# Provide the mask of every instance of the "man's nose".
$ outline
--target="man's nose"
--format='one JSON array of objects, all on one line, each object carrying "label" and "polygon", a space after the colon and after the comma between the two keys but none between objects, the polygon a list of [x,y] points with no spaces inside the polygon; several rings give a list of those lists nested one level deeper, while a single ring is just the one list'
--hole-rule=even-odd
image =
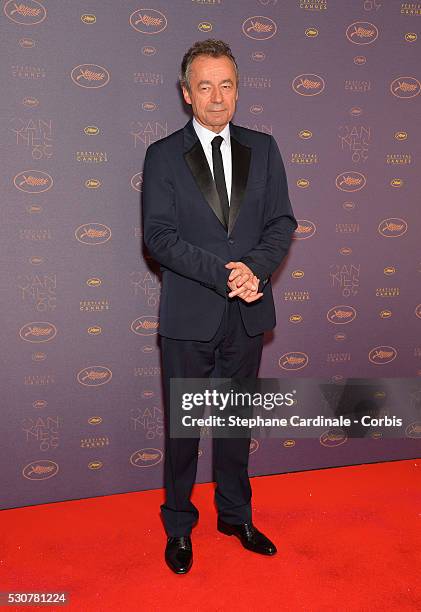
[{"label": "man's nose", "polygon": [[215,103],[219,103],[222,102],[223,99],[221,91],[217,88],[213,88],[212,90],[211,101]]}]

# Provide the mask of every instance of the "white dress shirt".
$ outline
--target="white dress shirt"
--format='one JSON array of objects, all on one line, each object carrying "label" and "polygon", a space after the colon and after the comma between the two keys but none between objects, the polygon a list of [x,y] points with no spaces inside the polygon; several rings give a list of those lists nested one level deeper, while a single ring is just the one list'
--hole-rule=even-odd
[{"label": "white dress shirt", "polygon": [[213,176],[212,141],[215,136],[219,135],[224,139],[220,147],[223,163],[225,179],[229,203],[231,198],[232,172],[231,148],[229,123],[225,126],[223,130],[218,134],[204,127],[193,116],[193,126],[200,141]]}]

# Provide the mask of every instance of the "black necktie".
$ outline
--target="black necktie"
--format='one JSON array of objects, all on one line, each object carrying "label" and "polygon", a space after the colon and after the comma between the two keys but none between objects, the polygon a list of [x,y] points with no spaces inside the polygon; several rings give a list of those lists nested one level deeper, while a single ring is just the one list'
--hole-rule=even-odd
[{"label": "black necktie", "polygon": [[212,157],[214,174],[214,178],[222,209],[226,224],[228,228],[229,214],[229,203],[225,179],[222,156],[220,148],[223,138],[218,135],[212,139]]}]

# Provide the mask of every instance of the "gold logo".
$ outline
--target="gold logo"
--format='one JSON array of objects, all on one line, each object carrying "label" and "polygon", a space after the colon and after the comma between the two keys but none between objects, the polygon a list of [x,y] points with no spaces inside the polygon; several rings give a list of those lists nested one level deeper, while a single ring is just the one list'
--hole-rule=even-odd
[{"label": "gold logo", "polygon": [[99,278],[98,278],[92,277],[94,278],[89,278],[86,282],[87,285],[93,287],[98,287],[102,284],[102,280]]},{"label": "gold logo", "polygon": [[19,45],[23,48],[31,48],[35,47],[35,43],[36,44],[34,40],[30,38],[23,38],[19,40]]},{"label": "gold logo", "polygon": [[154,9],[146,9],[142,8],[135,11],[130,15],[129,22],[132,27],[137,31],[144,34],[154,35],[159,33],[166,29],[167,25],[167,17],[161,12]]},{"label": "gold logo", "polygon": [[325,83],[324,79],[320,76],[316,74],[310,74],[302,74],[295,77],[292,83],[292,88],[294,92],[300,95],[307,96],[314,96],[322,93],[325,87]]},{"label": "gold logo", "polygon": [[84,184],[86,188],[91,189],[96,189],[100,188],[102,183],[101,182],[99,179],[89,178],[91,179],[87,179]]},{"label": "gold logo", "polygon": [[155,396],[155,392],[152,390],[144,390],[142,393],[142,397],[146,399],[150,399]]},{"label": "gold logo", "polygon": [[19,173],[15,176],[13,181],[16,188],[27,193],[39,193],[47,191],[53,187],[53,180],[51,176],[44,172],[36,170],[27,170]]},{"label": "gold logo", "polygon": [[41,205],[40,205],[33,204],[26,207],[27,212],[32,214],[33,213],[37,213],[42,212],[43,209]]},{"label": "gold logo", "polygon": [[342,332],[340,332],[335,334],[334,339],[339,342],[340,341],[344,341],[346,338],[346,334]]},{"label": "gold logo", "polygon": [[343,255],[347,256],[352,254],[352,249],[349,247],[341,247],[341,249],[339,251],[340,254]]},{"label": "gold logo", "polygon": [[408,42],[415,42],[417,39],[417,34],[413,32],[409,32],[405,34],[405,40]]},{"label": "gold logo", "polygon": [[89,135],[90,136],[99,134],[99,128],[96,126],[86,126],[84,129],[84,131],[85,135]]},{"label": "gold logo", "polygon": [[379,346],[372,349],[369,353],[368,357],[370,362],[377,365],[381,365],[389,363],[394,360],[397,356],[397,351],[394,347],[386,346]]},{"label": "gold logo", "polygon": [[9,0],[3,7],[4,12],[7,17],[16,23],[24,25],[37,25],[46,19],[47,13],[46,9],[41,3],[34,0],[27,0],[18,4],[15,0]]},{"label": "gold logo", "polygon": [[89,462],[88,467],[89,469],[93,470],[97,470],[102,468],[103,466],[103,462],[99,460],[95,460],[97,461],[93,461]]},{"label": "gold logo", "polygon": [[355,117],[356,117],[360,116],[363,112],[362,108],[360,107],[352,107],[350,110],[350,114]]},{"label": "gold logo", "polygon": [[130,458],[130,463],[134,466],[140,468],[151,467],[156,465],[160,463],[163,458],[163,454],[162,450],[153,448],[145,448],[134,452]]},{"label": "gold logo", "polygon": [[33,97],[27,97],[23,99],[22,103],[25,107],[30,108],[34,108],[38,106],[39,106],[39,101],[37,98]]},{"label": "gold logo", "polygon": [[308,355],[303,352],[289,352],[282,355],[279,359],[278,363],[280,368],[287,370],[296,370],[301,369],[307,366],[309,361]]},{"label": "gold logo", "polygon": [[39,256],[33,256],[29,258],[29,263],[31,263],[33,265],[39,265],[43,263],[45,261],[43,257]]},{"label": "gold logo", "polygon": [[374,391],[373,397],[379,399],[384,399],[386,398],[386,394],[385,391],[379,390],[375,392]]},{"label": "gold logo", "polygon": [[131,330],[135,333],[139,335],[153,335],[157,333],[159,324],[159,320],[157,316],[152,315],[148,316],[146,315],[138,318],[132,322],[131,326]]},{"label": "gold logo", "polygon": [[352,192],[357,191],[363,188],[366,184],[366,177],[361,173],[354,171],[345,171],[337,176],[335,181],[336,187],[340,190],[348,192]]},{"label": "gold logo", "polygon": [[340,429],[330,429],[322,434],[319,439],[320,443],[321,444],[326,447],[335,447],[341,445],[347,441],[347,434]]},{"label": "gold logo", "polygon": [[313,38],[318,36],[319,32],[317,28],[312,27],[305,29],[305,33],[306,37]]},{"label": "gold logo", "polygon": [[328,311],[327,316],[328,321],[334,324],[346,324],[352,322],[356,317],[356,311],[353,307],[349,306],[336,306],[332,308]]},{"label": "gold logo", "polygon": [[252,114],[259,114],[263,112],[263,105],[259,104],[254,104],[249,109]]},{"label": "gold logo", "polygon": [[394,138],[399,141],[403,141],[407,140],[408,136],[407,132],[403,131],[398,131],[394,133]]},{"label": "gold logo", "polygon": [[378,232],[383,236],[388,238],[399,237],[403,235],[407,232],[408,226],[406,221],[400,218],[388,218],[381,221],[378,227]]},{"label": "gold logo", "polygon": [[108,383],[112,377],[112,373],[110,369],[104,366],[89,366],[77,372],[77,379],[79,383],[85,386],[99,386]]},{"label": "gold logo", "polygon": [[141,350],[142,350],[143,353],[152,353],[154,351],[154,347],[149,345],[145,345],[147,346],[143,346]]},{"label": "gold logo", "polygon": [[155,47],[149,46],[144,46],[142,49],[142,54],[146,56],[151,56],[155,55],[157,51]]},{"label": "gold logo", "polygon": [[81,21],[84,23],[89,25],[92,24],[96,23],[96,16],[93,14],[84,14],[82,15],[81,16]]},{"label": "gold logo", "polygon": [[367,22],[358,21],[353,23],[349,25],[346,31],[346,36],[349,41],[355,44],[362,45],[370,44],[374,42],[378,37],[378,29],[374,24]]},{"label": "gold logo", "polygon": [[98,335],[102,333],[102,327],[100,326],[92,326],[88,327],[87,331],[89,335]]},{"label": "gold logo", "polygon": [[420,81],[413,77],[399,77],[392,81],[390,87],[391,93],[395,96],[399,98],[411,98],[416,96],[420,93],[421,85]]},{"label": "gold logo", "polygon": [[293,232],[292,238],[296,240],[302,240],[310,238],[314,235],[316,231],[316,227],[314,223],[308,220],[297,220],[298,226],[294,233]]},{"label": "gold logo", "polygon": [[390,185],[393,187],[399,188],[403,186],[403,179],[401,179],[395,178],[390,181]]},{"label": "gold logo", "polygon": [[379,314],[380,318],[384,319],[389,318],[392,316],[392,311],[389,309],[383,309]]},{"label": "gold logo", "polygon": [[283,446],[286,448],[290,448],[294,447],[296,443],[295,440],[289,439],[290,440],[286,440],[283,442]]},{"label": "gold logo", "polygon": [[34,408],[41,409],[46,407],[47,405],[47,401],[45,400],[35,400],[32,405]]},{"label": "gold logo", "polygon": [[151,112],[157,110],[157,104],[153,102],[143,102],[142,105],[142,109],[145,111]]},{"label": "gold logo", "polygon": [[298,314],[292,314],[291,316],[290,314],[289,321],[292,323],[298,323],[302,322],[303,318],[302,315]]},{"label": "gold logo", "polygon": [[51,323],[47,322],[33,322],[26,324],[20,329],[19,334],[22,339],[29,342],[36,343],[40,343],[47,342],[51,340],[55,337],[57,333],[57,329],[55,325]]},{"label": "gold logo", "polygon": [[292,278],[299,279],[303,278],[305,273],[304,272],[303,270],[294,270],[291,274]]},{"label": "gold logo", "polygon": [[354,60],[354,64],[359,65],[365,65],[367,60],[365,56],[355,56],[353,62]]},{"label": "gold logo", "polygon": [[262,51],[256,51],[252,53],[252,60],[255,61],[264,61],[266,57],[266,54]]},{"label": "gold logo", "polygon": [[203,32],[208,32],[212,31],[213,27],[212,23],[208,22],[202,22],[197,25],[198,29]]},{"label": "gold logo", "polygon": [[310,181],[307,179],[298,179],[296,183],[297,186],[301,188],[308,188],[310,184]]},{"label": "gold logo", "polygon": [[302,139],[310,139],[312,136],[313,135],[311,131],[309,130],[304,130],[306,129],[299,131],[299,137]]},{"label": "gold logo", "polygon": [[384,274],[389,276],[395,274],[396,272],[396,268],[393,266],[389,266],[384,268]]},{"label": "gold logo", "polygon": [[51,460],[43,459],[42,460],[34,461],[28,464],[23,468],[22,472],[24,477],[31,480],[45,480],[54,476],[58,473],[59,467],[57,463]]},{"label": "gold logo", "polygon": [[101,424],[103,420],[101,416],[93,416],[88,419],[88,423],[92,425],[96,425]]},{"label": "gold logo", "polygon": [[82,64],[75,67],[71,72],[71,80],[77,85],[84,88],[101,88],[108,84],[110,80],[110,75],[107,69],[95,64]]},{"label": "gold logo", "polygon": [[98,223],[88,223],[78,227],[75,231],[75,236],[77,240],[85,244],[92,245],[96,245],[104,243],[111,239],[111,230],[108,226]]},{"label": "gold logo", "polygon": [[277,26],[275,22],[271,19],[267,17],[261,16],[254,16],[247,19],[243,22],[242,29],[243,33],[248,37],[257,40],[266,40],[272,38],[276,34],[277,30]]}]

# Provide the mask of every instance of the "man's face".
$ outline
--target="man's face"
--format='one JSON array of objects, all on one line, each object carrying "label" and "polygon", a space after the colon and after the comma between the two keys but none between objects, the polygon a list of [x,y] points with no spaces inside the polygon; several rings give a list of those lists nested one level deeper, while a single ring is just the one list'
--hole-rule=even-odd
[{"label": "man's face", "polygon": [[238,95],[235,70],[233,63],[228,57],[224,56],[217,58],[205,55],[199,55],[192,62],[190,68],[190,92],[184,87],[182,88],[185,101],[192,106],[193,113],[197,121],[213,132],[219,133],[232,118],[234,114]]}]

